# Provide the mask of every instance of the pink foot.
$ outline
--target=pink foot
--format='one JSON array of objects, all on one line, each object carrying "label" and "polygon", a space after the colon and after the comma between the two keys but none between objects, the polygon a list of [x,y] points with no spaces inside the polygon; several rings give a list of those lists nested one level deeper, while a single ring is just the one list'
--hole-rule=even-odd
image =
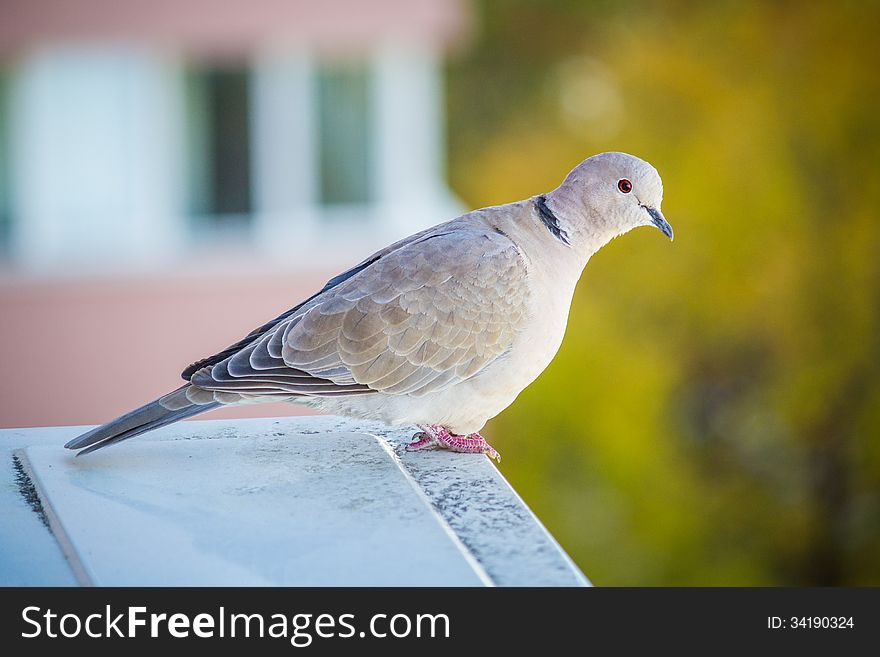
[{"label": "pink foot", "polygon": [[502,461],[500,455],[478,432],[465,436],[452,434],[444,427],[437,425],[423,425],[419,427],[424,430],[415,436],[415,441],[406,446],[407,451],[415,451],[435,446],[456,452],[467,453],[483,453],[498,462]]}]

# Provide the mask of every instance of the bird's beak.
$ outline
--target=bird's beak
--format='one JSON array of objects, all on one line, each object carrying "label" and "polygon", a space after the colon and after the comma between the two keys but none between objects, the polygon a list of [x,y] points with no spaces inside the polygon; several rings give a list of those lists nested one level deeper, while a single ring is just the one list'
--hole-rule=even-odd
[{"label": "bird's beak", "polygon": [[662,213],[658,209],[651,207],[643,206],[651,218],[651,222],[658,228],[672,241],[674,238],[673,228],[671,226],[666,220]]}]

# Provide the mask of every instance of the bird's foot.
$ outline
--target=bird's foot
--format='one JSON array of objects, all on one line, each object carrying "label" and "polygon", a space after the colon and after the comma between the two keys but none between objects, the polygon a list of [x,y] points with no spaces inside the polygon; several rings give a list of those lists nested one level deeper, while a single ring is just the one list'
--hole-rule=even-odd
[{"label": "bird's foot", "polygon": [[414,436],[415,441],[406,446],[407,451],[415,451],[435,446],[456,452],[465,453],[483,453],[500,463],[501,456],[478,432],[467,435],[456,435],[451,433],[444,427],[437,425],[421,425],[420,427],[423,431]]}]

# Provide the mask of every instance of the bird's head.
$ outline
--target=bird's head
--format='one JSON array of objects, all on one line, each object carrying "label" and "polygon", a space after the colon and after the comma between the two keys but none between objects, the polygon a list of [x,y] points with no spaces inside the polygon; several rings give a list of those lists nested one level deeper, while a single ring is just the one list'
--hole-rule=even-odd
[{"label": "bird's head", "polygon": [[607,152],[586,159],[573,169],[558,188],[546,195],[546,203],[564,229],[575,238],[589,243],[597,248],[611,239],[639,226],[653,226],[659,228],[669,239],[673,239],[673,230],[661,212],[663,189],[661,178],[653,166],[639,158],[620,152]]}]

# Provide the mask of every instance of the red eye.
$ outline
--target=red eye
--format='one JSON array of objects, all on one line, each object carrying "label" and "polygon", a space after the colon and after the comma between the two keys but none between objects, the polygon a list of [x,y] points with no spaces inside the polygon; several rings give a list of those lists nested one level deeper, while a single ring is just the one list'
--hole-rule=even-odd
[{"label": "red eye", "polygon": [[627,179],[620,179],[617,184],[618,188],[621,192],[626,194],[631,192],[633,187],[631,182]]}]

